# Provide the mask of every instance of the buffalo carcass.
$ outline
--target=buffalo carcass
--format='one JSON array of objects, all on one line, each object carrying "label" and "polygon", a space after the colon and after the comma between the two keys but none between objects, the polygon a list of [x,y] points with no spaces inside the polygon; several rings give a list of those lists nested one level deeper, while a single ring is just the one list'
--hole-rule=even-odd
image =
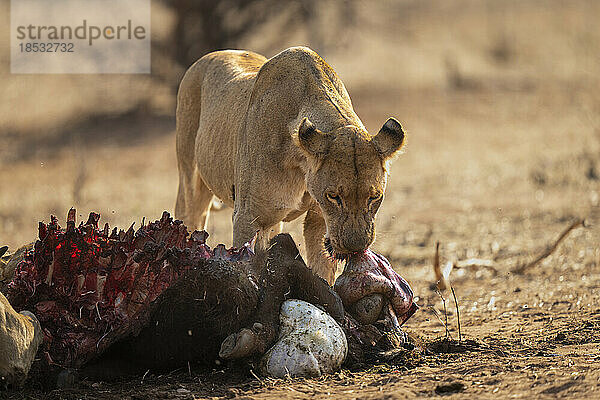
[{"label": "buffalo carcass", "polygon": [[339,296],[321,279],[316,276],[306,267],[291,237],[284,234],[274,237],[267,252],[254,255],[250,244],[238,249],[226,249],[222,244],[213,249],[206,245],[207,233],[195,231],[191,235],[180,221],[174,221],[167,212],[157,221],[143,226],[135,232],[132,226],[127,232],[98,228],[99,215],[92,213],[85,224],[75,225],[75,210],[70,210],[66,229],[62,230],[53,216],[49,224],[40,223],[39,239],[18,264],[6,295],[15,311],[30,310],[36,315],[42,327],[43,339],[38,355],[45,367],[79,368],[102,355],[107,349],[118,346],[120,354],[144,368],[168,368],[185,364],[190,361],[212,364],[219,356],[223,359],[245,358],[264,354],[277,339],[279,331],[279,313],[281,305],[286,299],[300,299],[320,306],[347,331],[351,354],[364,353],[363,347],[377,346],[384,334],[371,327],[366,329],[345,313]]}]

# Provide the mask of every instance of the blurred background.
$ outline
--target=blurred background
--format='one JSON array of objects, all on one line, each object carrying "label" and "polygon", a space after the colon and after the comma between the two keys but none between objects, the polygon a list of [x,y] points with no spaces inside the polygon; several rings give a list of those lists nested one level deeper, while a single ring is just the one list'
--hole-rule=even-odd
[{"label": "blurred background", "polygon": [[[173,211],[177,186],[174,126],[175,93],[182,74],[196,59],[213,50],[229,48],[248,49],[270,57],[292,45],[306,45],[317,51],[338,73],[347,86],[357,112],[371,133],[375,133],[390,115],[399,119],[408,131],[408,147],[394,164],[386,199],[379,215],[377,249],[403,265],[428,263],[436,239],[447,243],[446,250],[457,258],[491,253],[513,255],[536,246],[555,233],[551,224],[561,225],[572,216],[598,216],[600,167],[600,2],[592,0],[454,0],[290,1],[268,0],[152,0],[152,75],[11,75],[9,69],[9,0],[0,2],[0,191],[0,242],[13,248],[36,239],[37,222],[56,214],[61,222],[72,205],[84,219],[91,210],[102,213],[102,220],[126,229],[132,222],[159,218],[163,210]],[[212,213],[209,225],[210,243],[231,243],[231,210]],[[286,226],[301,244],[300,220]]]}]

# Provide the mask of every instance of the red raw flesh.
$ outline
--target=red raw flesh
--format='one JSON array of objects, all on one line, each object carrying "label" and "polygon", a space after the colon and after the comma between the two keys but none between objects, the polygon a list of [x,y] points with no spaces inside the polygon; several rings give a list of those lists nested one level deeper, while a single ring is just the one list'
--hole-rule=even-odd
[{"label": "red raw flesh", "polygon": [[87,222],[76,227],[75,210],[71,209],[68,214],[66,230],[61,229],[53,215],[49,224],[39,223],[39,238],[33,249],[17,267],[13,281],[9,284],[8,295],[9,301],[17,311],[30,310],[36,314],[44,331],[44,342],[41,349],[48,364],[64,367],[79,367],[100,354],[118,340],[138,333],[149,321],[155,300],[184,273],[202,261],[213,257],[236,261],[248,260],[253,254],[248,245],[240,249],[226,249],[222,244],[212,250],[205,244],[208,233],[196,231],[190,235],[181,221],[174,221],[166,211],[162,218],[135,231],[132,225],[127,232],[114,228],[111,233],[107,223],[102,230],[98,229],[99,214],[91,213]]}]

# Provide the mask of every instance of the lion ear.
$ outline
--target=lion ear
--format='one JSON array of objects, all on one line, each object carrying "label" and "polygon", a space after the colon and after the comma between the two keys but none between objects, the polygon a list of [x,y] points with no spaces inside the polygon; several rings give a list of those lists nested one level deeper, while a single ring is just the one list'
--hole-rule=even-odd
[{"label": "lion ear", "polygon": [[306,116],[301,122],[298,128],[297,134],[295,137],[296,144],[308,154],[315,157],[322,157],[327,153],[330,143],[330,137],[316,128]]},{"label": "lion ear", "polygon": [[400,123],[395,118],[389,118],[379,131],[378,134],[373,137],[372,141],[378,151],[384,160],[392,157],[401,150],[405,142],[405,133]]}]

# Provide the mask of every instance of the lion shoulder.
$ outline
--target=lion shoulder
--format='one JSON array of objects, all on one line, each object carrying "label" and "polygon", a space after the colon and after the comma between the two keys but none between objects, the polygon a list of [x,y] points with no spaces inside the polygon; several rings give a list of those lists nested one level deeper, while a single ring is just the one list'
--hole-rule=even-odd
[{"label": "lion shoulder", "polygon": [[266,91],[271,91],[274,86],[280,87],[282,91],[296,95],[300,90],[304,93],[311,90],[318,91],[326,91],[328,95],[337,97],[346,102],[350,102],[350,98],[342,81],[332,67],[312,49],[302,46],[297,46],[286,49],[266,61],[259,71],[253,90],[259,95]]}]

